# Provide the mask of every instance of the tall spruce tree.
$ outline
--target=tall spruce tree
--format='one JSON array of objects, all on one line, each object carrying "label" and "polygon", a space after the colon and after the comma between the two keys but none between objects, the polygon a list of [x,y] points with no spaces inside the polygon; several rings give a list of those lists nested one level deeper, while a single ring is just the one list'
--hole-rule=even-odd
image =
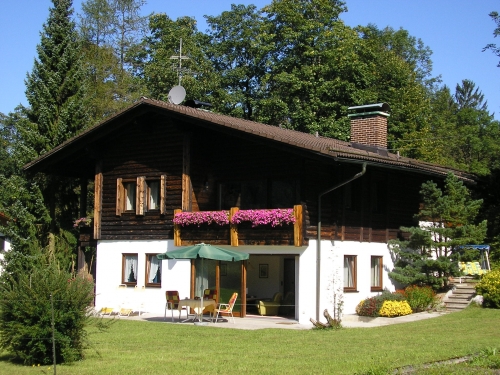
[{"label": "tall spruce tree", "polygon": [[[26,118],[18,122],[18,131],[24,146],[32,150],[31,155],[41,155],[83,130],[88,124],[88,113],[84,102],[85,94],[85,73],[81,58],[81,43],[72,18],[72,0],[52,0],[53,6],[49,11],[49,16],[41,33],[41,41],[37,48],[38,56],[35,60],[32,72],[28,74],[26,81],[26,94],[30,107],[25,109]],[[50,176],[38,176],[36,180],[39,184],[51,217],[51,224],[42,231],[41,236],[51,252],[60,252],[63,258],[68,258],[76,241],[70,234],[72,219],[78,215],[78,202],[74,189],[76,185],[73,181]]]},{"label": "tall spruce tree", "polygon": [[43,26],[40,43],[37,47],[38,58],[35,59],[33,69],[26,79],[26,94],[30,107],[26,110],[30,125],[22,131],[26,136],[24,142],[29,142],[33,149],[39,154],[46,152],[76,134],[87,126],[88,117],[83,100],[85,92],[84,80],[85,76],[81,61],[81,45],[79,37],[75,29],[75,25],[71,18],[72,12],[72,0],[52,0],[54,6],[49,11],[49,16],[47,21]]}]

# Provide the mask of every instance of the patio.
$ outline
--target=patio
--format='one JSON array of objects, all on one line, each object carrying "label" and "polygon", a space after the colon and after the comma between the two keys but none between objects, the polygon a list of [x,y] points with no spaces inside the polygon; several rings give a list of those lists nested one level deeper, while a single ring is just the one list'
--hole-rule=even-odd
[{"label": "patio", "polygon": [[[313,328],[313,324],[299,324],[298,321],[284,317],[271,316],[248,315],[244,318],[235,318],[234,325],[230,320],[220,321],[217,323],[208,323],[207,327],[226,328],[249,330],[266,329],[287,329],[304,330]],[[448,313],[446,312],[423,312],[395,318],[374,318],[360,317],[356,315],[344,315],[342,322],[343,328],[367,328],[404,323],[438,317]],[[181,323],[183,318],[180,319],[174,315],[174,321],[171,320],[171,316],[167,315],[167,321],[163,316],[156,313],[142,313],[141,315],[135,314],[125,317],[115,317],[128,320],[140,320],[154,322],[161,322],[167,324],[188,324],[193,325],[193,322],[189,322]]]}]

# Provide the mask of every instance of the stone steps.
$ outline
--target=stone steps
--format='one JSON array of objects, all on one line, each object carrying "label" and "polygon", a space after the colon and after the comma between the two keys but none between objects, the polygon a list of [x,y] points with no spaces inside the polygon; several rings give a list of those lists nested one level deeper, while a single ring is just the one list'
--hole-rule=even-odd
[{"label": "stone steps", "polygon": [[462,277],[462,283],[459,283],[457,279],[454,283],[454,287],[451,291],[446,297],[443,302],[447,311],[453,312],[462,310],[467,307],[470,303],[472,299],[476,294],[474,284],[467,283]]}]

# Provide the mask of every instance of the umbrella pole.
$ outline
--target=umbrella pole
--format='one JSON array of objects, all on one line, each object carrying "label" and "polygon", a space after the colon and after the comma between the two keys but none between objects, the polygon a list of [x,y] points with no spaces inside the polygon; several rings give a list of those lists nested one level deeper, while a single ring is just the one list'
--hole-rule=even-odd
[{"label": "umbrella pole", "polygon": [[201,290],[200,295],[201,293],[200,300],[200,309],[199,320],[200,324],[202,322],[203,310],[203,306],[204,288],[203,290],[204,284],[204,270],[203,266],[204,261],[202,257],[201,260],[202,258],[201,265],[202,263],[201,278],[202,276],[201,285]]}]

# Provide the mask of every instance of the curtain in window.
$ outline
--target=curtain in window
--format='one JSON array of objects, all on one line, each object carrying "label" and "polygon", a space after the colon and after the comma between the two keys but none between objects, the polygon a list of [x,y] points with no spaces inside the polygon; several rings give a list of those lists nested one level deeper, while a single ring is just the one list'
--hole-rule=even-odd
[{"label": "curtain in window", "polygon": [[354,287],[354,257],[350,256],[345,256],[344,259],[344,288],[349,287]]},{"label": "curtain in window", "polygon": [[161,283],[161,260],[160,260],[155,256],[157,255],[149,255],[149,267],[150,265],[148,281],[150,283]]},{"label": "curtain in window", "polygon": [[152,181],[154,182],[149,182],[149,190],[150,188],[149,195],[149,209],[154,210],[154,209],[158,209],[159,205],[159,182],[157,181]]},{"label": "curtain in window", "polygon": [[380,271],[381,273],[380,264],[380,258],[378,257],[372,257],[371,260],[371,286],[374,287],[380,287]]},{"label": "curtain in window", "polygon": [[135,208],[136,193],[135,184],[133,183],[127,183],[125,184],[126,194],[126,200],[125,209],[128,210],[134,210]]},{"label": "curtain in window", "polygon": [[138,262],[137,255],[128,255],[126,256],[125,257],[125,282],[137,282],[137,268]]}]

